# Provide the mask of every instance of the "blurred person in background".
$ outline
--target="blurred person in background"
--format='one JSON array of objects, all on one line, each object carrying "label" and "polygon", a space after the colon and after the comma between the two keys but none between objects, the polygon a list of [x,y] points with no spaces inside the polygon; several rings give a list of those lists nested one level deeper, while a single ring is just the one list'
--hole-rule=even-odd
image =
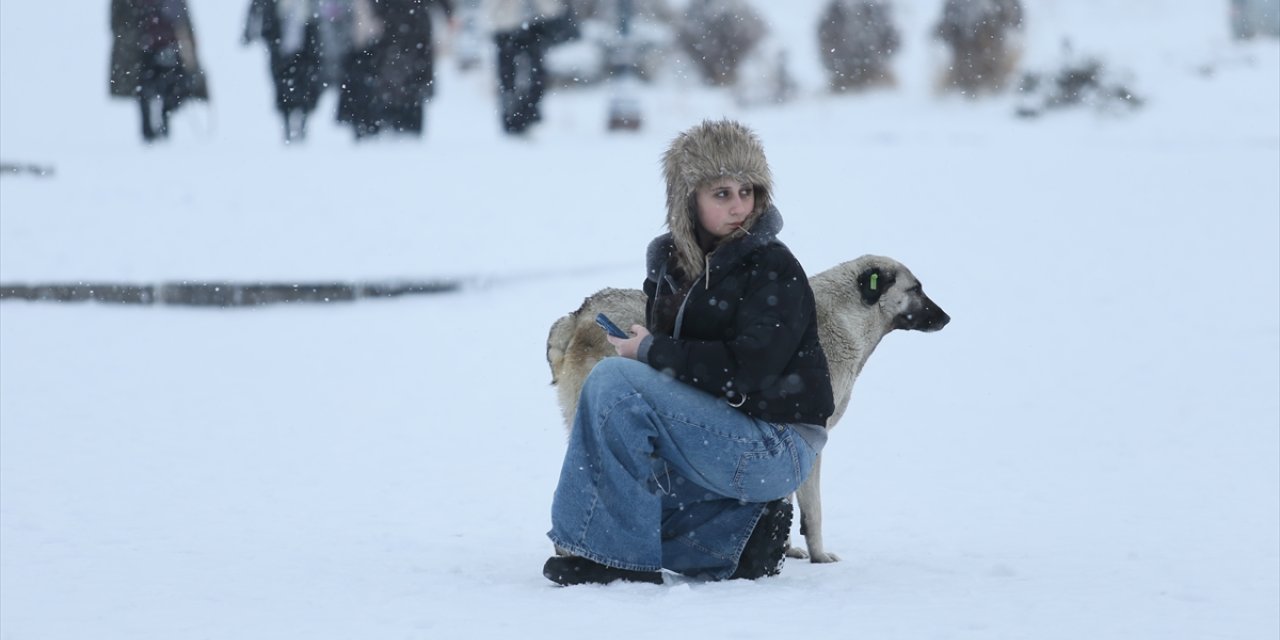
[{"label": "blurred person in background", "polygon": [[424,128],[426,104],[434,94],[434,48],[431,9],[438,10],[449,23],[451,32],[455,26],[453,0],[353,0],[352,47],[344,62],[338,121],[352,124],[357,140],[387,130],[420,136]]},{"label": "blurred person in background", "polygon": [[374,83],[376,75],[374,46],[383,31],[383,25],[375,18],[372,6],[374,0],[351,0],[352,17],[348,51],[341,60],[337,122],[351,125],[357,140],[377,132],[376,119],[373,102]]},{"label": "blurred person in background", "polygon": [[198,59],[195,38],[186,0],[112,0],[110,19],[113,39],[109,82],[111,95],[137,100],[140,108],[143,140],[148,142],[167,137],[169,115],[190,99],[208,100],[208,92],[205,76]]},{"label": "blurred person in background", "polygon": [[563,0],[490,0],[489,13],[497,50],[497,68],[502,126],[507,134],[522,134],[533,124],[541,120],[540,103],[545,93],[547,77],[544,60],[548,46],[576,36],[569,12],[569,8]]},{"label": "blurred person in background", "polygon": [[349,33],[352,8],[350,0],[251,0],[242,43],[246,44],[261,39],[269,53],[269,66],[275,90],[276,106],[283,119],[285,141],[289,142],[305,138],[307,118],[315,109],[324,91],[338,80],[335,62],[350,45]]}]

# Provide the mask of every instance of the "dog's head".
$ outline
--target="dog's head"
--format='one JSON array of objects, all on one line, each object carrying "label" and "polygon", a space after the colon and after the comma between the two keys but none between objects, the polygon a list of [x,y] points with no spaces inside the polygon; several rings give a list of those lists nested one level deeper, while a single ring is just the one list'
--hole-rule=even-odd
[{"label": "dog's head", "polygon": [[878,256],[865,256],[858,260],[856,284],[862,303],[869,307],[874,307],[892,329],[915,330],[926,332],[938,331],[948,324],[950,317],[924,293],[921,283],[906,267],[894,260]]}]

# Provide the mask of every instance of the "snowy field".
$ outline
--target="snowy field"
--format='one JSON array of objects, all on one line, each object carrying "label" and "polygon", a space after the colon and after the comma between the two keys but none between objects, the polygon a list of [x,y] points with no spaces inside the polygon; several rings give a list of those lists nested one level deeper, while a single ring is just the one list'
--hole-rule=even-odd
[{"label": "snowy field", "polygon": [[[980,101],[935,96],[932,79],[945,58],[926,37],[941,0],[898,2],[905,47],[895,64],[899,87],[860,96],[825,95],[811,35],[820,2],[759,2],[794,63],[801,95],[789,105],[740,109],[729,96],[676,77],[644,90],[645,129],[631,136],[603,132],[607,90],[558,91],[546,100],[544,125],[529,141],[500,136],[489,72],[463,75],[445,51],[424,138],[355,143],[331,122],[333,95],[325,98],[306,144],[282,145],[261,47],[240,47],[241,2],[190,0],[213,103],[178,112],[168,144],[141,145],[134,104],[107,99],[108,4],[0,1],[0,161],[54,166],[53,176],[0,176],[0,282],[464,278],[471,284],[452,295],[228,310],[0,301],[0,639],[569,638],[1276,639],[1280,633],[1280,45],[1229,41],[1224,0],[1027,0],[1026,68],[1055,65],[1063,36],[1126,74],[1147,105],[1129,116],[1073,109],[1030,121],[1013,118],[1014,95]],[[678,131],[708,116],[741,118],[760,132],[774,169],[785,239],[812,274],[867,252],[892,256],[911,268],[954,321],[940,334],[890,334],[870,362],[825,453],[826,546],[844,559],[828,566],[789,560],[781,576],[763,581],[557,588],[540,575],[564,436],[543,353],[548,326],[599,287],[640,285],[645,243],[663,229],[659,155]]]}]

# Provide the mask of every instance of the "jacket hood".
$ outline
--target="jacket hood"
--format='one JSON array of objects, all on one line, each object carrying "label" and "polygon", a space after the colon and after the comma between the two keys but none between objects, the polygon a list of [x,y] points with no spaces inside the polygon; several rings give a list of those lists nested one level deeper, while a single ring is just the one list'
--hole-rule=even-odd
[{"label": "jacket hood", "polygon": [[698,244],[696,236],[697,219],[694,194],[699,187],[724,177],[753,185],[755,196],[755,208],[743,225],[743,229],[735,232],[727,241],[748,233],[764,211],[770,208],[772,201],[772,176],[761,142],[754,132],[738,122],[729,120],[711,121],[707,120],[681,133],[672,142],[662,159],[666,184],[667,224],[675,250],[677,264],[688,278],[698,277],[703,269],[703,253]]}]

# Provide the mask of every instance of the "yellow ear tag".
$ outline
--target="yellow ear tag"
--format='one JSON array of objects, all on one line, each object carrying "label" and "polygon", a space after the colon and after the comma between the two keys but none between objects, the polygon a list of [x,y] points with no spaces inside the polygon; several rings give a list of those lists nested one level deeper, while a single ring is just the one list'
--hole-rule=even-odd
[{"label": "yellow ear tag", "polygon": [[870,277],[870,290],[875,291],[878,285],[878,274],[874,273]]}]

